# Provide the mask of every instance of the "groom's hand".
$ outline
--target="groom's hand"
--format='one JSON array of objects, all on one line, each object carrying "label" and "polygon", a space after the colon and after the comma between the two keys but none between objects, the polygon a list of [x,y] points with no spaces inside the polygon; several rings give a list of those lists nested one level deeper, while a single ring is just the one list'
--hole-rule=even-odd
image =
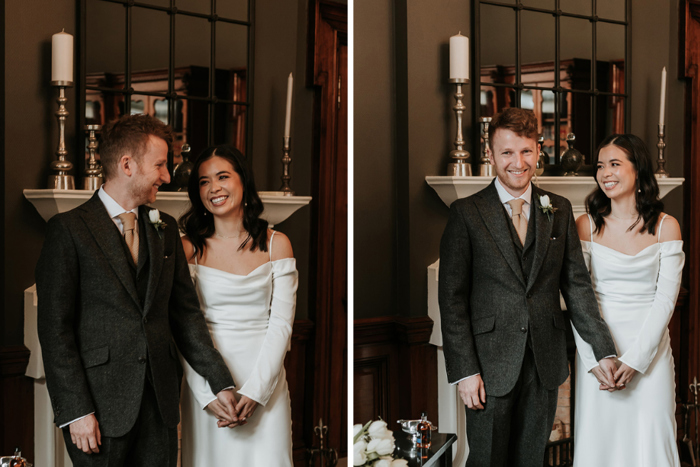
[{"label": "groom's hand", "polygon": [[599,389],[603,390],[613,391],[616,389],[615,380],[615,373],[617,369],[613,358],[603,358],[598,362],[599,366],[595,367],[591,370],[598,380],[601,385]]},{"label": "groom's hand", "polygon": [[237,402],[232,390],[230,389],[224,389],[217,394],[217,399],[229,416],[225,418],[230,422],[235,423],[239,423],[238,414],[236,407]]},{"label": "groom's hand", "polygon": [[71,441],[75,444],[77,448],[88,454],[99,453],[99,449],[98,446],[101,445],[101,434],[99,429],[99,425],[94,414],[92,414],[70,424],[69,429],[71,437]]},{"label": "groom's hand", "polygon": [[473,410],[484,409],[484,405],[486,401],[485,387],[482,379],[480,375],[475,375],[458,382],[458,391],[464,403],[468,408]]}]

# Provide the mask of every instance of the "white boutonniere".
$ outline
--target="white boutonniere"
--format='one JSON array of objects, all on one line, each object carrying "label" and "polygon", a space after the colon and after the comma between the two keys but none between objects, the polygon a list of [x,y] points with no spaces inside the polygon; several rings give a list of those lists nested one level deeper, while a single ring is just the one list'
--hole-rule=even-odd
[{"label": "white boutonniere", "polygon": [[162,237],[160,230],[164,229],[168,225],[162,221],[160,217],[160,213],[158,209],[153,209],[149,211],[149,220],[156,230],[156,231],[161,239]]},{"label": "white boutonniere", "polygon": [[553,213],[557,211],[558,208],[553,207],[551,203],[550,199],[548,195],[544,195],[539,197],[540,204],[539,209],[547,215],[549,221],[551,222]]}]

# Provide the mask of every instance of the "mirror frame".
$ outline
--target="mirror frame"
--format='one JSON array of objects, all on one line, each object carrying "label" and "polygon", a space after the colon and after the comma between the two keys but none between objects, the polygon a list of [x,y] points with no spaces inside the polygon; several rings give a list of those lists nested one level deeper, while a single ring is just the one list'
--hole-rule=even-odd
[{"label": "mirror frame", "polygon": [[[248,17],[246,21],[224,18],[218,15],[192,12],[179,9],[175,6],[177,0],[169,0],[170,7],[161,6],[130,0],[79,0],[78,9],[78,38],[79,50],[77,56],[78,79],[75,83],[77,100],[76,113],[76,132],[77,174],[83,174],[86,164],[85,158],[81,156],[86,145],[87,135],[83,129],[86,121],[85,115],[86,97],[87,91],[105,91],[115,95],[124,95],[124,112],[129,115],[131,108],[131,94],[160,96],[168,99],[168,122],[172,125],[178,99],[182,100],[174,88],[176,23],[177,14],[207,19],[213,24],[210,41],[211,47],[209,66],[209,93],[207,97],[189,97],[208,104],[207,121],[207,146],[212,146],[215,132],[214,121],[217,104],[226,104],[246,106],[245,126],[245,153],[247,160],[251,161],[253,134],[254,72],[255,0],[248,0]],[[86,41],[87,3],[91,1],[100,1],[108,3],[121,4],[125,9],[125,58],[124,77],[125,81],[123,89],[104,89],[97,86],[87,86],[86,79],[87,50]],[[132,10],[135,7],[167,12],[170,22],[169,41],[168,78],[168,91],[164,93],[152,93],[141,91],[136,92],[131,86],[132,69],[131,65],[132,47],[131,29],[132,25]],[[248,41],[246,67],[246,102],[216,98],[215,75],[212,71],[216,69],[216,22],[242,25],[248,28],[247,37]],[[174,166],[172,150],[168,155],[168,170],[172,176]],[[216,0],[210,0],[211,11],[216,11]]]},{"label": "mirror frame", "polygon": [[[628,22],[631,17],[631,0],[625,0],[625,20],[604,19],[596,16],[598,0],[590,0],[594,15],[585,15],[563,12],[560,7],[560,0],[553,0],[555,6],[553,10],[527,6],[520,0],[515,0],[511,3],[489,0],[472,0],[471,23],[472,36],[471,41],[472,96],[472,132],[473,150],[472,162],[478,161],[481,156],[481,146],[482,142],[480,118],[481,108],[481,86],[486,85],[514,89],[516,105],[520,106],[522,90],[528,89],[551,90],[555,95],[555,122],[560,121],[560,101],[565,89],[561,87],[559,73],[554,73],[555,86],[548,88],[523,85],[521,79],[522,64],[521,59],[521,16],[522,11],[530,11],[552,14],[555,18],[555,55],[554,70],[559,70],[561,60],[559,56],[561,40],[560,18],[567,17],[586,19],[592,23],[591,90],[568,90],[568,92],[592,97],[590,117],[590,146],[594,152],[596,147],[596,128],[594,124],[598,103],[597,96],[623,97],[625,101],[624,108],[624,131],[629,132],[630,123],[629,119],[631,106],[629,93],[631,80],[631,29]],[[516,16],[515,46],[516,50],[515,60],[516,84],[481,83],[481,55],[480,12],[482,4],[514,9]],[[624,93],[604,92],[597,89],[596,69],[597,65],[597,26],[598,22],[623,25],[625,29],[625,62]],[[560,132],[555,130],[555,148],[561,147]],[[559,152],[555,150],[555,164],[559,163]],[[593,154],[585,155],[588,162],[592,160]]]}]

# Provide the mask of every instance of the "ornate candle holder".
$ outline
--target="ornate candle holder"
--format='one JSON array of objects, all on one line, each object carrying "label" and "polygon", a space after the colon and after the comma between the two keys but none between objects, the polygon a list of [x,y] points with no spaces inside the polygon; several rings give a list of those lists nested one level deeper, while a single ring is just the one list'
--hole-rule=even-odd
[{"label": "ornate candle holder", "polygon": [[655,172],[655,176],[658,178],[667,178],[671,175],[665,170],[665,165],[666,161],[664,155],[666,145],[665,140],[665,124],[658,124],[658,138],[659,140],[657,144],[658,152],[657,165],[657,169]]},{"label": "ornate candle holder", "polygon": [[496,176],[495,172],[494,167],[490,162],[488,155],[489,141],[489,134],[488,134],[490,123],[492,119],[491,117],[481,117],[479,120],[483,127],[483,143],[484,145],[481,153],[478,176]]},{"label": "ornate candle holder", "polygon": [[283,166],[282,185],[280,189],[284,194],[284,196],[294,196],[294,191],[290,188],[289,184],[291,177],[289,174],[289,168],[292,161],[290,154],[290,149],[291,137],[283,137],[283,153],[282,162]]},{"label": "ornate candle holder", "polygon": [[59,88],[59,96],[57,100],[59,105],[59,109],[56,113],[59,125],[59,137],[58,148],[56,152],[58,159],[54,161],[50,164],[52,170],[57,173],[49,175],[48,186],[49,189],[61,189],[66,190],[75,188],[74,176],[67,174],[73,167],[72,163],[66,160],[67,151],[65,145],[65,123],[68,113],[65,105],[67,101],[65,94],[66,87],[72,87],[73,83],[70,81],[52,81],[51,84]]},{"label": "ornate candle holder", "polygon": [[88,144],[89,158],[83,181],[83,189],[93,191],[99,189],[104,182],[103,173],[101,165],[96,159],[96,154],[98,145],[96,136],[96,132],[101,130],[102,125],[91,124],[93,125],[85,125],[84,130],[88,132]]},{"label": "ornate candle holder", "polygon": [[462,101],[464,95],[462,92],[462,84],[467,84],[470,80],[453,78],[449,81],[456,85],[456,89],[455,98],[456,102],[453,108],[455,112],[457,120],[457,134],[454,142],[455,150],[451,151],[449,155],[454,161],[448,164],[447,171],[447,176],[472,176],[471,165],[467,162],[470,157],[470,153],[464,149],[465,143],[463,139],[462,126],[462,117],[463,113],[466,108]]}]

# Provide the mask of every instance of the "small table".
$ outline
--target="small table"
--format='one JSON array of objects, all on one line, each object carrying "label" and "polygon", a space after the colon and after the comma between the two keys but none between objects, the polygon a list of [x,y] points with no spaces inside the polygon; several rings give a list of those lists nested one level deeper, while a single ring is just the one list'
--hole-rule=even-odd
[{"label": "small table", "polygon": [[416,448],[413,443],[411,435],[400,430],[393,431],[396,447],[394,453],[396,456],[407,460],[410,467],[452,467],[452,446],[457,438],[456,434],[443,434],[436,431],[432,433],[431,447],[428,450],[427,457],[421,457],[421,450]]}]

